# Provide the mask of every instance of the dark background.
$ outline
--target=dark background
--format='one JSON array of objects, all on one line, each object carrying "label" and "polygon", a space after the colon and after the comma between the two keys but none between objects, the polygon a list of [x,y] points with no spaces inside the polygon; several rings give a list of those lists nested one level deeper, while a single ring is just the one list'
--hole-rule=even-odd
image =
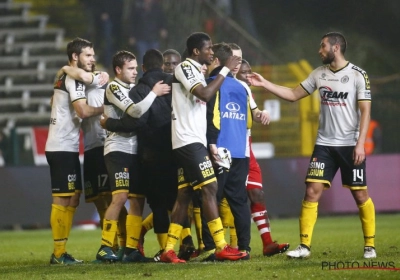
[{"label": "dark background", "polygon": [[[367,71],[370,76],[383,76],[399,72],[398,67],[400,61],[398,52],[400,45],[400,1],[394,0],[366,0],[362,1],[354,0],[327,0],[323,1],[317,0],[254,0],[249,1],[254,17],[254,21],[259,39],[265,42],[265,46],[283,61],[295,61],[301,58],[306,58],[315,67],[321,63],[317,53],[320,40],[323,34],[332,31],[338,31],[344,34],[348,42],[347,58]],[[241,1],[237,0],[239,6]]]}]

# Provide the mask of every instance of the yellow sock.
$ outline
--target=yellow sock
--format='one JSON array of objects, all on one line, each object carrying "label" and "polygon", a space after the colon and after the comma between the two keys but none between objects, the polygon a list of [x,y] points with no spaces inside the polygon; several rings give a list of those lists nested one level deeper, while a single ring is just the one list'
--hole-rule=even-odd
[{"label": "yellow sock", "polygon": [[219,209],[220,217],[222,224],[224,228],[228,228],[230,224],[230,218],[232,215],[229,205],[226,199],[227,198],[223,198],[220,203],[219,205]]},{"label": "yellow sock", "polygon": [[178,224],[174,223],[171,223],[169,227],[167,240],[166,244],[165,249],[166,252],[170,250],[174,250],[174,248],[179,239],[182,229],[182,226]]},{"label": "yellow sock", "polygon": [[238,239],[235,227],[234,226],[230,226],[232,227],[229,227],[230,240],[230,246],[234,248],[237,248],[238,246]]},{"label": "yellow sock", "polygon": [[166,246],[168,235],[168,233],[157,233],[159,234],[155,234],[157,235],[157,239],[160,247],[160,249],[164,249]]},{"label": "yellow sock", "polygon": [[73,218],[77,208],[69,206],[67,207],[66,208],[66,215],[67,219],[66,226],[66,239],[70,238],[69,237],[70,232],[72,228],[73,222]]},{"label": "yellow sock", "polygon": [[207,223],[208,226],[211,234],[213,238],[217,250],[220,250],[224,248],[227,244],[227,243],[225,240],[224,232],[221,220],[222,219],[218,218],[216,219],[211,221]]},{"label": "yellow sock", "polygon": [[234,222],[234,218],[227,200],[226,198],[223,198],[219,206],[219,210],[220,216],[224,230],[224,236],[229,227],[230,246],[235,247],[235,248],[238,247],[238,241],[235,227]]},{"label": "yellow sock", "polygon": [[118,226],[117,233],[118,239],[117,246],[119,241],[119,247],[125,247],[126,245],[126,237],[127,235],[126,230],[127,212],[127,211],[124,205],[121,210],[118,219]]},{"label": "yellow sock", "polygon": [[51,226],[54,245],[54,255],[58,258],[66,251],[65,248],[66,243],[65,241],[66,235],[67,211],[67,207],[59,205],[53,204],[52,205],[52,206],[50,218],[50,222]]},{"label": "yellow sock", "polygon": [[204,247],[204,245],[202,241],[202,225],[200,208],[198,207],[194,207],[193,210],[193,216],[196,232],[197,239],[198,243],[198,247],[199,249],[203,249]]},{"label": "yellow sock", "polygon": [[361,221],[364,238],[365,246],[367,246],[374,247],[375,235],[375,209],[374,204],[371,198],[369,198],[366,202],[360,205],[358,205],[359,211],[359,216]]},{"label": "yellow sock", "polygon": [[229,206],[226,219],[229,226],[230,243],[231,247],[237,248],[238,246],[238,239],[234,222],[234,218],[230,208]]},{"label": "yellow sock", "polygon": [[180,244],[182,244],[183,239],[187,237],[187,236],[191,236],[191,229],[189,228],[182,228],[181,234],[180,237]]},{"label": "yellow sock", "polygon": [[142,227],[143,227],[148,231],[152,229],[153,229],[154,226],[153,221],[153,213],[150,213],[142,222]]},{"label": "yellow sock", "polygon": [[117,234],[118,222],[117,220],[110,220],[104,219],[102,232],[102,236],[101,245],[106,245],[104,246],[112,247],[113,245],[116,234]]},{"label": "yellow sock", "polygon": [[314,226],[316,222],[318,213],[318,202],[312,202],[304,201],[303,199],[301,212],[299,220],[300,230],[300,243],[305,245],[309,247],[311,246],[311,242],[313,231]]},{"label": "yellow sock", "polygon": [[126,221],[126,247],[131,248],[136,248],[137,250],[139,239],[140,239],[140,235],[142,224],[142,218],[141,216],[129,215],[128,213]]}]

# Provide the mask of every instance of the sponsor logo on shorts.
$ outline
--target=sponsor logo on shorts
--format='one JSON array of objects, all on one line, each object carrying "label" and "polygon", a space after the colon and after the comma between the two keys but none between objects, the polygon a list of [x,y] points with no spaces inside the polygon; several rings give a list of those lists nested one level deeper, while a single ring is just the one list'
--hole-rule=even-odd
[{"label": "sponsor logo on shorts", "polygon": [[90,181],[86,181],[84,184],[84,189],[86,197],[87,196],[93,195],[93,189]]},{"label": "sponsor logo on shorts", "polygon": [[317,158],[313,158],[309,165],[307,176],[319,177],[323,177],[324,175],[324,173],[325,163],[321,162],[318,162]]},{"label": "sponsor logo on shorts", "polygon": [[119,172],[115,173],[114,177],[115,179],[117,189],[119,187],[129,187],[129,172],[128,168],[124,168],[122,172]]},{"label": "sponsor logo on shorts", "polygon": [[76,174],[69,174],[67,178],[68,180],[68,190],[75,190],[75,186],[76,178],[77,177]]},{"label": "sponsor logo on shorts", "polygon": [[178,177],[178,183],[181,183],[185,181],[184,175],[183,168],[179,168],[178,171],[178,175],[177,173]]},{"label": "sponsor logo on shorts", "polygon": [[199,164],[199,167],[203,176],[203,178],[207,178],[214,175],[214,171],[211,160],[207,157],[206,156],[205,161]]}]

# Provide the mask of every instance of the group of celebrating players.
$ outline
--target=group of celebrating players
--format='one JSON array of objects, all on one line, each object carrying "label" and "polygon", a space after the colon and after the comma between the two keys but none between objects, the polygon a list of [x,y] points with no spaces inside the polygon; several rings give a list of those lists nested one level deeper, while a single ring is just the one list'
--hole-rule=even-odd
[{"label": "group of celebrating players", "polygon": [[[162,53],[155,49],[148,50],[142,58],[143,75],[135,85],[138,63],[134,54],[128,51],[118,51],[113,58],[112,65],[115,77],[110,83],[108,73],[95,70],[95,55],[92,43],[78,37],[67,44],[68,64],[57,73],[52,100],[51,118],[45,154],[50,167],[53,200],[50,219],[55,248],[50,259],[50,264],[78,264],[82,262],[66,252],[66,246],[81,193],[84,189],[86,202],[93,202],[99,214],[102,228],[101,245],[96,255],[97,262],[151,262],[184,263],[188,261],[250,260],[250,236],[251,218],[256,223],[263,245],[263,255],[270,256],[288,251],[289,244],[273,242],[263,191],[261,170],[252,152],[250,131],[253,121],[269,124],[269,112],[257,108],[249,86],[260,86],[285,100],[294,101],[309,95],[329,81],[332,91],[345,86],[349,96],[341,101],[344,106],[329,106],[329,93],[323,104],[317,141],[311,160],[323,163],[324,171],[307,174],[305,195],[300,216],[300,244],[295,250],[286,252],[290,258],[309,257],[312,232],[317,218],[318,201],[324,188],[328,188],[337,170],[341,168],[343,185],[350,189],[360,210],[360,218],[365,239],[364,258],[375,258],[375,217],[374,206],[366,188],[364,140],[369,120],[371,97],[366,72],[344,60],[345,40],[341,33],[333,32],[323,36],[319,52],[325,65],[314,70],[307,79],[294,89],[285,88],[271,83],[252,71],[248,62],[242,58],[242,50],[234,43],[213,43],[207,33],[195,32],[187,38],[184,54],[171,49]],[[152,258],[144,255],[144,235],[153,227],[160,249]],[[84,135],[84,163],[82,180],[78,149],[80,128]],[[331,129],[335,119],[343,116],[345,121],[341,123],[348,132],[341,134]],[[153,213],[142,219],[146,199]],[[192,222],[196,225],[197,247],[193,242],[191,231]],[[225,230],[229,230],[230,242],[225,240]],[[177,255],[174,248],[180,239],[180,247]],[[359,176],[353,176],[354,169]]]}]

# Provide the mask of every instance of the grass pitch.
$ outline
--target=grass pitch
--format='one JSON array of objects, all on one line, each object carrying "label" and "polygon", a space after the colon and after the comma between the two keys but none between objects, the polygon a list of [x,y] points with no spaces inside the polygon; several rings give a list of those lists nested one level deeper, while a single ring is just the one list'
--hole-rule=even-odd
[{"label": "grass pitch", "polygon": [[[170,264],[155,263],[137,264],[91,264],[99,247],[101,234],[100,230],[83,230],[73,229],[67,247],[68,252],[77,258],[85,260],[85,264],[72,266],[65,266],[49,265],[49,260],[52,249],[51,230],[8,231],[0,231],[0,279],[107,279],[213,279],[217,280],[228,279],[389,279],[400,279],[400,214],[379,214],[376,218],[376,246],[378,257],[372,260],[363,260],[363,238],[360,221],[357,215],[329,217],[319,217],[314,231],[311,257],[307,259],[288,259],[284,254],[271,257],[263,257],[261,242],[256,226],[252,223],[251,260],[247,261],[233,262]],[[293,249],[299,244],[298,219],[273,219],[272,224],[272,237],[280,242],[288,242],[292,245],[289,249]],[[151,256],[159,250],[154,234],[150,231],[145,242],[145,252],[147,256]]]}]

